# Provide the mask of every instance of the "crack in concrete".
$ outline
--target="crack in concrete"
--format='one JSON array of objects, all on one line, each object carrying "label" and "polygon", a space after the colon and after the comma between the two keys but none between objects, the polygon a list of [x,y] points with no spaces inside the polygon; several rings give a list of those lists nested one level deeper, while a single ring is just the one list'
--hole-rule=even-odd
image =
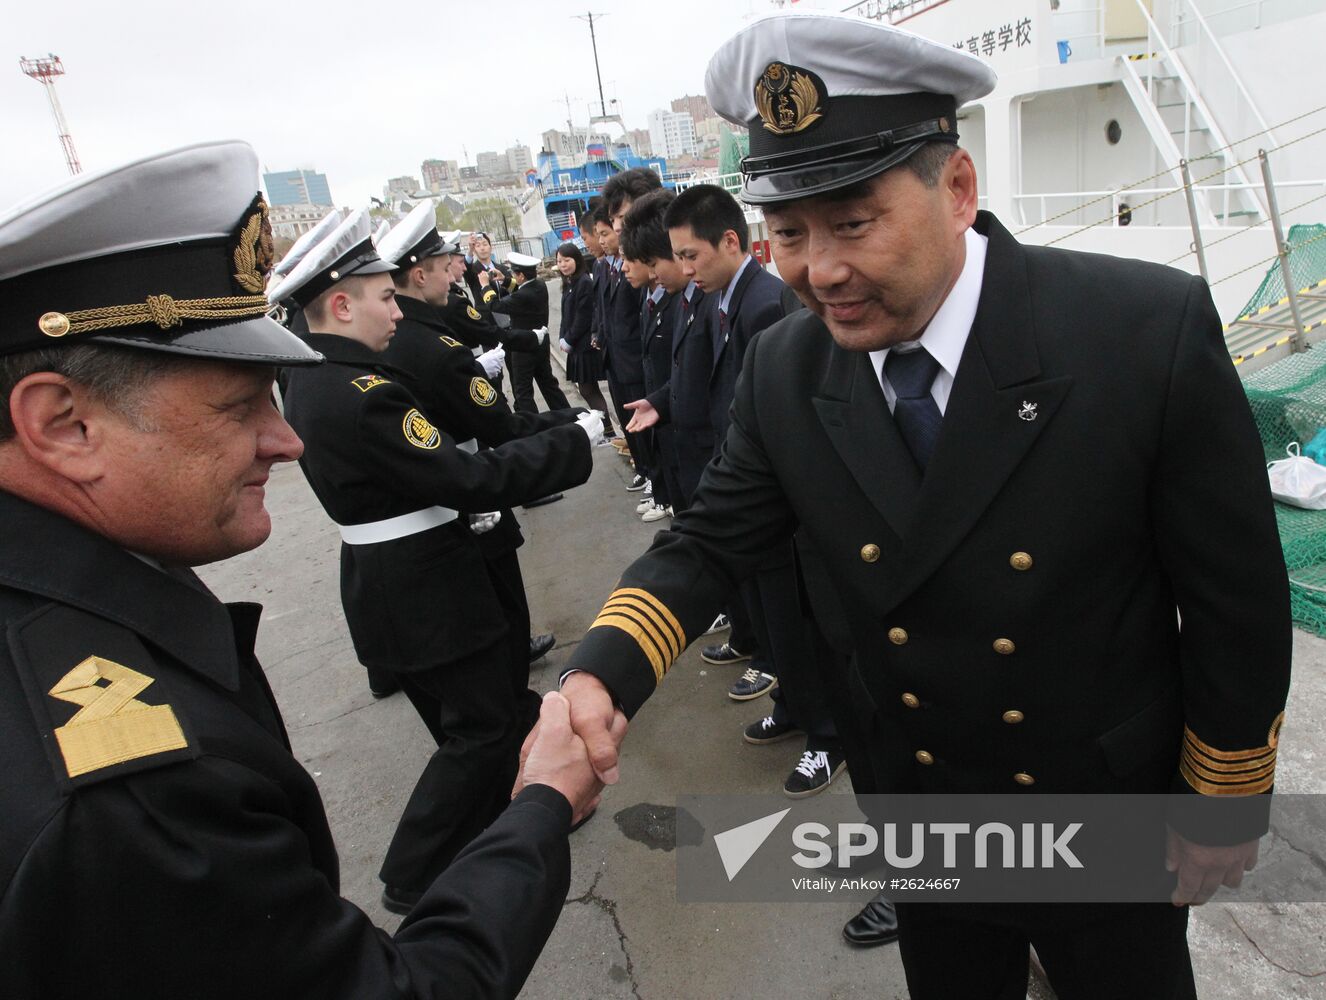
[{"label": "crack in concrete", "polygon": [[582,896],[567,899],[564,905],[574,903],[596,906],[609,915],[619,939],[619,946],[626,961],[626,976],[631,988],[632,995],[638,1000],[642,1000],[635,974],[633,962],[628,946],[628,938],[621,925],[617,910],[617,902],[598,895],[597,887],[605,871],[600,870],[595,876],[590,886]]},{"label": "crack in concrete", "polygon": [[301,731],[335,721],[339,720],[364,709],[372,707],[379,702],[375,700],[351,708],[335,716],[302,725],[294,726],[287,725],[288,732],[296,732]]},{"label": "crack in concrete", "polygon": [[1272,846],[1277,843],[1283,844],[1292,851],[1307,858],[1311,864],[1323,873],[1326,873],[1326,861],[1314,851],[1300,847],[1291,840],[1281,831],[1272,830]]},{"label": "crack in concrete", "polygon": [[1316,972],[1304,972],[1294,968],[1283,965],[1271,958],[1253,938],[1242,925],[1233,911],[1226,909],[1226,913],[1237,928],[1265,961],[1281,971],[1298,976],[1305,979],[1314,979],[1326,975],[1326,969]]}]

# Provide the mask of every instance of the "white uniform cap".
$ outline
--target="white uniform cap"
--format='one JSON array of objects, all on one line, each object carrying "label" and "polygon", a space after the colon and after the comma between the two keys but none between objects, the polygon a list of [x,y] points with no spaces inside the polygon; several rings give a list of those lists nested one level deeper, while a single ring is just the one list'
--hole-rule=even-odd
[{"label": "white uniform cap", "polygon": [[384,260],[402,267],[409,267],[417,264],[426,257],[450,252],[436,229],[436,216],[434,203],[430,200],[417,204],[406,217],[392,229],[384,240],[378,242],[378,253]]},{"label": "white uniform cap", "polygon": [[820,13],[776,14],[753,22],[724,43],[712,57],[706,75],[706,96],[717,115],[750,129],[751,150],[742,163],[744,200],[764,203],[817,194],[851,184],[901,163],[928,141],[956,142],[956,109],[992,91],[998,79],[988,64],[970,54],[892,26],[852,16]]},{"label": "white uniform cap", "polygon": [[373,234],[373,242],[375,246],[379,246],[392,227],[390,223],[384,220]]},{"label": "white uniform cap", "polygon": [[506,257],[506,262],[512,266],[526,269],[531,268],[536,268],[540,263],[540,259],[524,254],[516,252],[512,252]]},{"label": "white uniform cap", "polygon": [[272,261],[272,240],[266,205],[258,191],[257,156],[246,142],[228,141],[200,144],[148,156],[122,166],[78,176],[48,192],[0,215],[0,353],[89,342],[267,365],[316,363],[321,356],[265,315],[268,308],[263,290]]},{"label": "white uniform cap", "polygon": [[292,298],[303,308],[339,281],[352,276],[361,276],[395,270],[394,266],[380,258],[372,242],[372,223],[367,209],[359,209],[349,215],[328,237],[311,249],[284,281],[269,290],[268,299],[273,303]]},{"label": "white uniform cap", "polygon": [[306,253],[329,235],[342,221],[340,210],[332,209],[324,218],[298,238],[285,255],[274,267],[272,273],[274,278],[282,277],[290,272],[302,260]]}]

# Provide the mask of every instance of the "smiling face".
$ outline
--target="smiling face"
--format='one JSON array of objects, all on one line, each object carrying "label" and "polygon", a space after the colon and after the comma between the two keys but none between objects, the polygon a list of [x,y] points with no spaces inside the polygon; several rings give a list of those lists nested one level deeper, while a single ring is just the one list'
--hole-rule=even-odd
[{"label": "smiling face", "polygon": [[576,263],[574,258],[563,256],[559,253],[556,257],[556,265],[559,271],[564,277],[569,279],[574,275],[576,268]]},{"label": "smiling face", "polygon": [[920,336],[959,277],[965,258],[965,233],[975,219],[977,188],[974,168],[968,154],[959,149],[946,163],[937,184],[931,188],[906,167],[896,167],[846,191],[764,207],[772,250],[781,277],[824,322],[840,347],[861,351],[879,350]]}]

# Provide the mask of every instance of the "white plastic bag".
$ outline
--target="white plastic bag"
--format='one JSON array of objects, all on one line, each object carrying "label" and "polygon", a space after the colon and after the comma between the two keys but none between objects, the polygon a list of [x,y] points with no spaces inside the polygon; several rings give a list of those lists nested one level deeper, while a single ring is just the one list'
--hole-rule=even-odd
[{"label": "white plastic bag", "polygon": [[1300,454],[1298,442],[1293,442],[1285,449],[1290,457],[1270,463],[1267,465],[1272,495],[1277,500],[1304,509],[1321,510],[1326,508],[1326,468]]}]

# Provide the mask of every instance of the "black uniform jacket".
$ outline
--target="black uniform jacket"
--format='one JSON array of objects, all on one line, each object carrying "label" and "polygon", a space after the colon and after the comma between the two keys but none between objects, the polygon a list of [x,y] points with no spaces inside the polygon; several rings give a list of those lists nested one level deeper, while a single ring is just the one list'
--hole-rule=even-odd
[{"label": "black uniform jacket", "polygon": [[642,364],[647,392],[664,391],[671,374],[673,329],[680,309],[681,296],[676,293],[665,293],[651,308],[647,295],[641,311],[642,349]]},{"label": "black uniform jacket", "polygon": [[[476,446],[494,447],[548,428],[574,422],[584,408],[535,414],[513,413],[501,392],[491,399],[471,392],[474,376],[485,377],[470,350],[452,336],[439,310],[421,300],[398,295],[396,301],[403,314],[393,337],[381,359],[401,372],[407,389],[417,399],[423,412],[442,430],[454,438],[461,447],[473,451]],[[478,537],[486,556],[515,550],[523,541],[516,518],[508,508],[496,526]]]},{"label": "black uniform jacket", "polygon": [[726,332],[721,327],[718,312],[718,303],[722,297],[722,290],[714,290],[710,331],[712,340],[713,362],[710,380],[710,420],[720,441],[726,430],[735,387],[747,347],[754,336],[783,318],[788,312],[784,297],[786,286],[780,279],[767,271],[752,257],[743,270],[728,302]]},{"label": "black uniform jacket", "polygon": [[595,287],[593,276],[588,273],[581,273],[562,293],[561,301],[560,338],[570,345],[573,353],[581,354],[590,349],[594,319]]},{"label": "black uniform jacket", "polygon": [[393,939],[339,895],[338,860],[317,786],[291,754],[281,717],[252,649],[262,609],[256,604],[221,605],[189,571],[161,571],[58,515],[0,492],[0,617],[6,632],[0,651],[0,942],[6,998],[67,998],[341,998],[510,997],[516,995],[560,913],[569,882],[569,805],[546,786],[529,789],[437,879]]},{"label": "black uniform jacket", "polygon": [[869,722],[873,760],[850,762],[857,791],[1039,792],[1164,791],[1243,796],[1270,789],[1289,672],[1291,636],[1286,579],[1259,440],[1205,283],[1178,271],[1134,261],[1020,245],[986,212],[975,227],[990,237],[981,298],[927,472],[922,478],[895,426],[869,355],[842,350],[813,313],[799,310],[749,345],[726,440],[703,478],[694,505],[632,565],[567,666],[601,676],[629,714],[638,710],[682,648],[703,633],[725,598],[764,553],[799,527],[818,551],[850,625],[857,672],[877,711]]},{"label": "black uniform jacket", "polygon": [[512,328],[528,330],[534,330],[548,326],[549,317],[549,300],[546,283],[540,279],[534,278],[525,281],[513,290],[510,295],[492,302],[490,308],[492,312],[510,316]]},{"label": "black uniform jacket", "polygon": [[507,351],[532,352],[539,347],[539,339],[530,329],[501,329],[493,319],[486,305],[473,305],[458,286],[453,284],[447,303],[441,311],[443,320],[453,336],[470,349],[474,355],[501,346]]},{"label": "black uniform jacket", "polygon": [[643,385],[642,349],[640,319],[643,291],[632,287],[624,275],[608,266],[605,270],[600,340],[605,353],[605,365],[615,381],[627,385]]},{"label": "black uniform jacket", "polygon": [[669,423],[703,447],[712,448],[715,442],[709,404],[709,384],[713,369],[712,345],[709,330],[716,298],[696,288],[688,307],[681,294],[677,295],[671,346],[671,372],[666,385],[654,390],[647,398],[660,413],[660,423]]},{"label": "black uniform jacket", "polygon": [[[292,373],[284,398],[286,418],[305,442],[300,466],[327,514],[339,525],[369,524],[436,506],[468,513],[501,510],[585,482],[593,466],[588,438],[575,424],[559,426],[472,455],[458,448],[455,438],[437,428],[397,373],[366,347],[346,338],[314,333],[306,339],[328,358],[326,364]],[[347,621],[361,663],[405,671],[428,669],[464,657],[502,637],[506,622],[488,578],[476,540],[464,517],[419,533],[374,544],[342,545],[341,586]],[[475,402],[495,402],[496,390],[481,376],[473,375],[468,383]]]}]

